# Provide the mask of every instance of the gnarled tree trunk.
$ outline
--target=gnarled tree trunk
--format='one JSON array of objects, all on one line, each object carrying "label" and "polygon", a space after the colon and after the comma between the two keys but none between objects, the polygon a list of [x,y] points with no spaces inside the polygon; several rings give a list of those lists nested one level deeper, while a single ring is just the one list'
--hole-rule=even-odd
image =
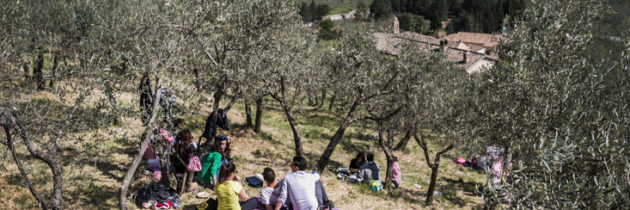
[{"label": "gnarled tree trunk", "polygon": [[425,200],[426,205],[431,205],[433,200],[433,195],[435,190],[438,173],[440,156],[453,148],[452,144],[448,146],[442,150],[437,153],[436,152],[434,163],[431,163],[428,150],[424,138],[420,138],[416,135],[414,135],[414,137],[416,141],[421,147],[423,149],[427,165],[431,168],[432,172],[431,174],[431,178],[427,194],[426,202]]},{"label": "gnarled tree trunk", "polygon": [[30,79],[30,70],[28,66],[28,64],[24,63],[23,66],[24,74],[25,82],[26,82],[30,81],[31,77]]},{"label": "gnarled tree trunk", "polygon": [[[19,135],[23,140],[30,154],[37,159],[42,161],[46,163],[49,167],[53,175],[53,191],[52,195],[50,209],[63,209],[63,198],[62,194],[63,190],[63,169],[60,163],[56,159],[56,151],[59,149],[56,146],[52,148],[47,152],[41,151],[36,147],[26,129],[22,127],[22,125],[18,123],[16,116],[12,114],[10,110],[1,110],[5,116],[8,121],[7,123],[16,130]],[[63,135],[63,131],[59,131],[56,138],[59,139]],[[78,103],[74,108],[69,118],[72,118],[72,115],[78,106]]]},{"label": "gnarled tree trunk", "polygon": [[382,122],[379,122],[379,129],[378,133],[379,141],[379,146],[383,151],[386,157],[387,163],[386,175],[385,178],[384,187],[388,192],[391,188],[391,181],[393,173],[393,165],[394,161],[393,158],[394,156],[391,150],[389,142],[391,142],[393,137],[388,132],[388,136],[384,138],[382,126]]},{"label": "gnarled tree trunk", "polygon": [[246,127],[249,128],[253,128],[252,115],[251,104],[250,106],[249,100],[245,97],[243,98],[245,110],[246,116]]},{"label": "gnarled tree trunk", "polygon": [[362,101],[357,99],[352,105],[348,111],[347,115],[344,120],[340,125],[335,133],[331,138],[326,148],[323,152],[318,162],[318,170],[321,174],[326,167],[335,148],[341,140],[348,126],[354,122],[353,117],[358,107]]},{"label": "gnarled tree trunk", "polygon": [[324,90],[326,89],[322,90],[321,99],[321,101],[318,107],[318,109],[320,109],[324,106],[326,97],[326,90]]},{"label": "gnarled tree trunk", "polygon": [[141,137],[142,140],[138,151],[129,167],[125,176],[121,184],[121,187],[119,201],[119,209],[123,210],[126,209],[127,191],[135,173],[148,146],[148,144],[151,138],[151,134],[155,129],[154,122],[157,116],[159,110],[160,90],[160,80],[158,77],[154,94],[154,100],[152,106],[152,113],[151,117],[145,127],[144,131]]},{"label": "gnarled tree trunk", "polygon": [[59,56],[54,56],[53,59],[53,65],[51,69],[51,79],[49,84],[49,87],[53,88],[55,81],[56,78],[55,77],[56,71],[59,65]]},{"label": "gnarled tree trunk", "polygon": [[328,108],[329,112],[330,110],[331,112],[334,105],[335,100],[337,96],[336,92],[334,93],[333,94],[330,100]]},{"label": "gnarled tree trunk", "polygon": [[254,129],[255,133],[261,133],[262,119],[264,104],[264,96],[260,96],[256,101],[256,108],[255,121],[255,125]]},{"label": "gnarled tree trunk", "polygon": [[399,142],[395,147],[394,150],[399,151],[401,151],[405,149],[408,143],[412,136],[416,131],[416,129],[414,128],[409,130],[405,133],[405,135]]},{"label": "gnarled tree trunk", "polygon": [[198,93],[202,93],[203,89],[203,86],[202,81],[200,77],[199,71],[196,67],[194,70],[193,68],[193,75],[194,75],[196,80],[195,82],[195,86],[197,90]]},{"label": "gnarled tree trunk", "polygon": [[40,51],[37,56],[36,60],[36,64],[33,70],[33,72],[37,87],[37,90],[43,90],[45,89],[45,85],[43,79],[43,71],[44,57],[42,52]]},{"label": "gnarled tree trunk", "polygon": [[41,209],[47,209],[49,208],[47,203],[46,202],[37,191],[28,176],[28,174],[25,170],[20,159],[15,150],[13,136],[11,135],[11,131],[10,126],[6,125],[3,125],[7,140],[7,145],[18,168],[22,177],[24,180],[31,193],[36,199],[40,205]]},{"label": "gnarled tree trunk", "polygon": [[286,82],[284,78],[280,79],[281,92],[281,96],[273,95],[271,96],[279,102],[284,111],[291,128],[293,134],[295,147],[296,156],[303,157],[303,151],[302,147],[301,142],[302,141],[298,126],[297,127],[297,122],[293,114],[291,107],[288,103],[288,99],[286,91]]}]

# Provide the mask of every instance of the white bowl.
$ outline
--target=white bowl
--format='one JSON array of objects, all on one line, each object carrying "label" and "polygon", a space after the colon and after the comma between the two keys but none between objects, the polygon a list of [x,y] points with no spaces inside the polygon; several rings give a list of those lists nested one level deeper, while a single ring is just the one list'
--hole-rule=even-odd
[{"label": "white bowl", "polygon": [[195,195],[199,198],[207,198],[209,197],[209,193],[204,191],[198,193]]}]

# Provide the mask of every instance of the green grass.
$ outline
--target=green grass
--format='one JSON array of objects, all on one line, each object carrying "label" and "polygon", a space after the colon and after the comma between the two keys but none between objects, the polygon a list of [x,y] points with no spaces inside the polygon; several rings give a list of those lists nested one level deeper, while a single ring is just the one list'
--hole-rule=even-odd
[{"label": "green grass", "polygon": [[349,3],[350,4],[340,5],[330,10],[328,14],[330,15],[337,14],[342,14],[347,13],[357,8],[357,4],[353,4]]},{"label": "green grass", "polygon": [[[64,181],[65,198],[69,208],[85,208],[95,206],[107,209],[116,207],[120,182],[132,157],[136,152],[142,127],[137,117],[123,116],[131,119],[117,126],[109,125],[101,125],[96,129],[85,133],[71,134],[84,138],[75,144],[65,144],[63,156],[65,174]],[[395,152],[403,172],[403,179],[400,191],[374,193],[368,186],[344,183],[338,180],[330,171],[338,167],[346,167],[349,161],[359,151],[369,151],[374,153],[376,161],[381,167],[384,175],[386,167],[384,155],[372,137],[376,132],[363,124],[353,124],[346,132],[342,141],[335,149],[328,169],[321,175],[330,197],[340,209],[374,208],[381,209],[407,209],[430,208],[423,206],[424,195],[428,187],[430,173],[420,149],[412,140],[404,152]],[[258,134],[244,127],[244,105],[238,102],[229,113],[232,130],[219,130],[220,134],[229,135],[235,137],[233,156],[242,176],[249,176],[255,173],[260,173],[264,167],[271,167],[277,171],[279,179],[288,172],[288,162],[294,154],[292,132],[284,114],[275,101],[267,99],[263,116],[263,130]],[[484,175],[456,165],[443,157],[436,189],[443,192],[443,198],[436,198],[435,208],[467,208],[481,203],[481,198],[474,195],[477,185],[485,181]],[[328,103],[320,111],[316,107],[298,106],[294,110],[303,139],[304,153],[312,170],[329,139],[335,132],[345,113],[333,113],[328,111]],[[31,204],[36,203],[26,188],[19,184],[20,177],[11,159],[5,159],[1,164],[9,169],[0,173],[0,189],[9,190],[16,193],[0,192],[0,199],[10,203],[9,208],[36,208]],[[183,114],[177,117],[182,118],[181,126],[191,129],[197,137],[201,132],[209,110],[209,104],[200,104],[201,110],[184,110]],[[40,161],[31,160],[27,162],[36,170],[32,175],[37,182],[38,189],[50,190],[52,184],[50,170]],[[141,172],[147,167],[143,159],[130,190],[130,195],[145,184],[151,182],[150,176]],[[202,202],[189,193],[183,195],[183,205],[194,205]],[[260,189],[245,187],[249,196],[257,196]],[[434,145],[432,139],[428,139],[430,151],[435,152],[439,145]],[[20,154],[26,154],[25,148],[19,147]],[[131,104],[130,101],[120,100],[122,104]],[[414,184],[421,185],[419,190]]]},{"label": "green grass", "polygon": [[[346,13],[356,8],[358,4],[362,2],[367,5],[371,4],[372,0],[315,0],[313,1],[317,4],[326,4],[328,5],[330,9],[329,14],[337,14]],[[302,2],[311,2],[305,0]]]}]

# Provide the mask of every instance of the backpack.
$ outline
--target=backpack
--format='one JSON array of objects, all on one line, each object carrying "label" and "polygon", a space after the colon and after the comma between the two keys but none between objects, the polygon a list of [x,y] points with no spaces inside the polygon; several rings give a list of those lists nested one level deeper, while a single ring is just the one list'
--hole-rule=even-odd
[{"label": "backpack", "polygon": [[217,123],[220,128],[227,130],[229,130],[229,124],[228,119],[226,115],[225,110],[221,109],[220,108],[217,112]]},{"label": "backpack", "polygon": [[259,188],[263,186],[263,182],[255,176],[250,176],[252,177],[246,177],[246,181],[248,182],[249,186],[256,188]]},{"label": "backpack", "polygon": [[211,198],[206,201],[196,206],[196,210],[216,210],[218,206],[218,201],[212,198]]},{"label": "backpack", "polygon": [[214,123],[212,119],[212,115],[211,115],[206,119],[205,128],[201,136],[207,139],[213,139],[216,135],[216,131],[214,128]]},{"label": "backpack", "polygon": [[[206,118],[205,128],[203,132],[201,137],[208,138],[206,139],[211,139],[215,138],[216,134],[216,130],[214,128],[214,123],[212,119],[212,115],[209,115],[207,119]],[[223,109],[219,109],[218,111],[217,109],[217,126],[223,129],[228,130],[229,130],[229,124],[228,119],[224,110]]]},{"label": "backpack", "polygon": [[369,183],[370,188],[375,192],[379,192],[383,189],[382,182],[381,184],[380,180],[371,180]]}]

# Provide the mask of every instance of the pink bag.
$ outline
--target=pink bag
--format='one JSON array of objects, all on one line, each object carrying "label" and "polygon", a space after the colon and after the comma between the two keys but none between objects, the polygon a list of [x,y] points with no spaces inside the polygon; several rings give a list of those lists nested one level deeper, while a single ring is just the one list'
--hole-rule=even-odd
[{"label": "pink bag", "polygon": [[191,154],[189,158],[189,162],[187,166],[187,170],[191,172],[197,172],[201,171],[202,167],[199,157],[195,155]]},{"label": "pink bag", "polygon": [[171,143],[173,143],[174,139],[173,138],[166,130],[162,128],[162,129],[159,130],[159,132],[163,138],[167,141]]},{"label": "pink bag", "polygon": [[153,178],[157,180],[159,180],[163,177],[162,176],[160,171],[155,171],[153,174]]},{"label": "pink bag", "polygon": [[464,158],[460,157],[458,157],[455,162],[458,164],[464,164],[466,161]]}]

